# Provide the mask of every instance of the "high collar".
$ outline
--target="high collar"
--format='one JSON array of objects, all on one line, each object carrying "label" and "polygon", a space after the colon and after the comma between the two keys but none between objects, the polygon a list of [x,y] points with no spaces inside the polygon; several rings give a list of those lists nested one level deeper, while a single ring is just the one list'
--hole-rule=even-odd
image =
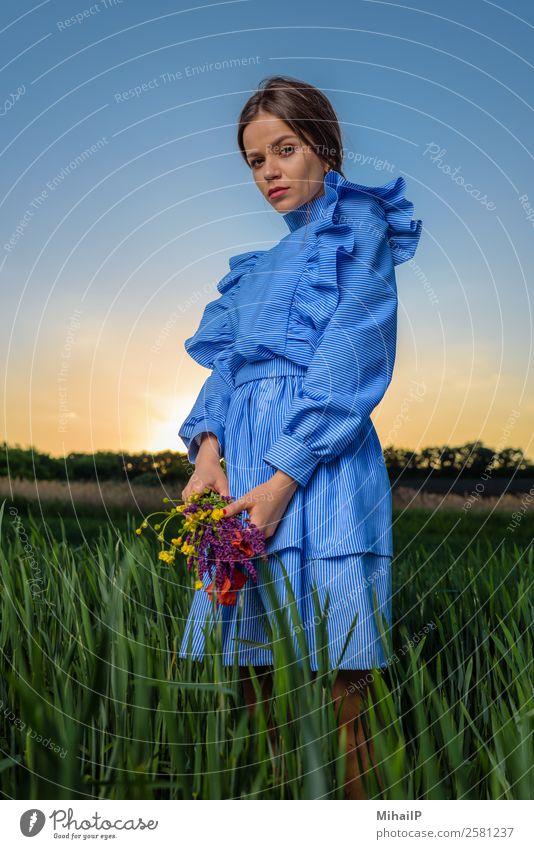
[{"label": "high collar", "polygon": [[328,192],[327,187],[330,182],[335,181],[335,177],[341,178],[341,174],[333,169],[330,169],[330,171],[326,172],[323,181],[323,194],[315,197],[311,200],[305,202],[295,209],[282,215],[288,227],[291,232],[314,220],[324,217],[324,211],[332,199],[328,197]]}]

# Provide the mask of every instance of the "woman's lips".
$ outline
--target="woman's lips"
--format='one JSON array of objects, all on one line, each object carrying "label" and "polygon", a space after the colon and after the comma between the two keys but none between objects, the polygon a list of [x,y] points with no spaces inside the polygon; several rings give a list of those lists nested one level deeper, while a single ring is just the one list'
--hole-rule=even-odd
[{"label": "woman's lips", "polygon": [[288,187],[283,187],[272,191],[269,195],[269,199],[273,199],[278,197],[288,191]]}]

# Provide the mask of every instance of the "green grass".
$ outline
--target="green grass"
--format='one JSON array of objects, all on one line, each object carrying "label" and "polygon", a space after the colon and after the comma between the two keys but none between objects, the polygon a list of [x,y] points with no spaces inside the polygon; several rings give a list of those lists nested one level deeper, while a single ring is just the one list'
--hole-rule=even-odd
[{"label": "green grass", "polygon": [[[273,713],[280,732],[281,753],[277,758],[271,748],[262,704],[250,719],[238,683],[238,669],[221,666],[219,632],[214,628],[204,664],[176,659],[190,596],[180,585],[191,583],[184,571],[177,581],[157,558],[155,542],[132,533],[139,518],[84,516],[79,520],[56,516],[51,524],[21,509],[18,530],[6,505],[0,520],[0,700],[0,787],[4,796],[21,799],[81,798],[246,799],[343,798],[344,769],[329,692],[334,674],[325,663],[313,683],[307,663],[296,664],[289,625],[281,615],[276,628]],[[362,721],[373,738],[384,790],[381,795],[373,772],[364,777],[369,797],[389,799],[531,799],[534,787],[532,757],[534,706],[532,699],[532,637],[533,519],[527,515],[513,533],[506,529],[509,516],[407,511],[395,519],[394,626],[385,675],[374,674],[375,696],[368,698]]]},{"label": "green grass", "polygon": [[488,546],[496,548],[504,542],[511,552],[513,543],[521,549],[525,549],[532,545],[534,534],[534,513],[526,514],[512,531],[506,528],[512,520],[512,513],[504,511],[481,512],[441,509],[432,512],[419,508],[412,508],[401,511],[394,511],[393,520],[394,549],[397,556],[404,557],[405,553],[416,550],[427,553],[431,558],[440,553],[441,546],[446,543],[448,547],[457,557],[481,541],[484,549]]},{"label": "green grass", "polygon": [[[479,540],[492,540],[496,547],[505,536],[523,549],[533,542],[534,531],[534,515],[525,515],[513,532],[506,531],[512,515],[506,512],[492,512],[458,511],[441,508],[435,511],[412,507],[401,511],[393,511],[394,550],[398,556],[416,548],[420,551],[426,551],[431,555],[446,540],[448,547],[456,554],[460,554]],[[128,522],[141,520],[142,514],[130,517],[123,510],[113,506],[95,511],[93,506],[82,503],[74,505],[70,502],[46,506],[44,521],[53,536],[60,538],[64,528],[65,537],[71,545],[83,545],[96,541],[109,525],[118,532],[127,533]],[[25,499],[17,499],[13,502],[21,517],[32,517],[37,524],[43,524],[43,518],[36,504]]]}]

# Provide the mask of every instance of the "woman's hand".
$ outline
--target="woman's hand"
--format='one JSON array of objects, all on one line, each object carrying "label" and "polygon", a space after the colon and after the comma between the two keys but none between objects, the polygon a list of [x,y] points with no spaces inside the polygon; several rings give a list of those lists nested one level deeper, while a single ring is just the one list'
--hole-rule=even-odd
[{"label": "woman's hand", "polygon": [[264,533],[266,538],[273,536],[295,491],[298,487],[298,482],[281,470],[277,470],[273,476],[265,483],[257,486],[247,492],[240,498],[228,504],[225,508],[225,517],[230,517],[243,510],[247,510],[251,522],[258,526]]},{"label": "woman's hand", "polygon": [[219,446],[217,438],[214,434],[208,433],[203,435],[196,459],[195,469],[182,492],[181,497],[184,501],[194,493],[201,493],[207,487],[211,488],[221,495],[229,496],[228,480],[220,464]]}]

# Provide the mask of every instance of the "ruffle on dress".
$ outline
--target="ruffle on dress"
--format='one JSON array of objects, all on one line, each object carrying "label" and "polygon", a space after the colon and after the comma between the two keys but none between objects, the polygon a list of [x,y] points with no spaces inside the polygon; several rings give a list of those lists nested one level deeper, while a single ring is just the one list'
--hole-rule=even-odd
[{"label": "ruffle on dress", "polygon": [[404,196],[406,188],[405,178],[401,176],[381,186],[371,187],[349,181],[336,171],[332,170],[325,175],[324,184],[326,197],[325,224],[321,226],[317,232],[328,230],[331,224],[347,223],[357,227],[359,218],[351,217],[351,211],[357,215],[358,207],[355,203],[356,195],[364,195],[377,201],[382,210],[387,226],[387,237],[395,265],[401,264],[414,256],[422,230],[422,219],[411,219],[415,205]]},{"label": "ruffle on dress", "polygon": [[257,250],[243,253],[230,257],[229,261],[230,271],[221,279],[217,285],[218,292],[224,293],[235,285],[245,273],[252,270],[256,264],[257,260],[268,251]]},{"label": "ruffle on dress", "polygon": [[266,251],[250,251],[230,257],[229,262],[230,270],[218,283],[216,288],[221,293],[221,297],[208,303],[205,307],[199,326],[194,335],[185,340],[184,345],[186,351],[195,361],[206,368],[213,369],[216,358],[220,355],[227,354],[233,340],[233,332],[229,314],[236,292],[236,285],[244,274],[250,271],[255,266],[257,259]]},{"label": "ruffle on dress", "polygon": [[[324,195],[312,200],[312,205],[320,205],[320,222],[313,232],[315,236],[298,286],[294,295],[288,330],[292,338],[308,338],[310,328],[320,334],[325,330],[338,304],[339,296],[338,252],[357,256],[360,247],[366,238],[374,242],[386,238],[390,249],[393,266],[400,264],[414,256],[422,231],[422,219],[412,220],[414,205],[403,196],[407,185],[402,175],[382,186],[373,187],[348,181],[337,170],[330,170],[324,177]],[[376,212],[376,225],[369,226],[369,205]]]},{"label": "ruffle on dress", "polygon": [[403,196],[406,186],[404,177],[400,176],[397,179],[373,190],[383,207],[388,227],[388,240],[392,253],[394,265],[398,265],[412,258],[416,251],[422,230],[422,219],[412,219],[414,204]]}]

